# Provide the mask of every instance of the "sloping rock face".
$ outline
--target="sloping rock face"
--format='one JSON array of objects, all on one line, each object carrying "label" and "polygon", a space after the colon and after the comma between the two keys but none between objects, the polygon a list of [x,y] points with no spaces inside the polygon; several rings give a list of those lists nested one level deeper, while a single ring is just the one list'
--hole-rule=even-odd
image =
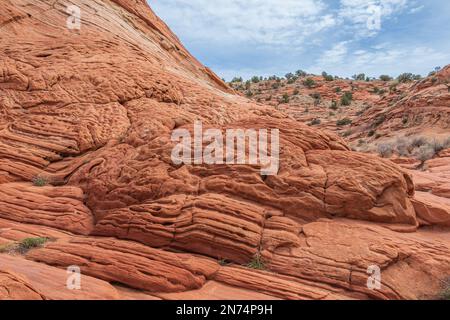
[{"label": "sloping rock face", "polygon": [[[448,231],[418,230],[419,222],[413,204],[414,186],[410,176],[390,161],[352,152],[339,136],[308,127],[267,106],[254,103],[235,94],[220,79],[191,56],[167,27],[142,1],[109,0],[71,1],[7,0],[0,14],[0,241],[4,248],[28,238],[44,237],[50,240],[42,247],[23,252],[0,251],[0,297],[12,299],[176,299],[180,298],[321,299],[409,299],[434,297],[440,290],[441,280],[450,274],[450,240]],[[205,128],[280,129],[280,166],[277,175],[265,176],[256,165],[175,165],[170,157],[175,145],[171,138],[174,129],[181,128],[192,132],[195,120],[201,120]],[[81,291],[66,289],[66,267],[78,266],[82,273]],[[74,4],[81,9],[81,30],[67,29],[67,6]],[[381,287],[369,288],[367,269],[377,265],[381,271]]]},{"label": "sloping rock face", "polygon": [[380,103],[380,107],[374,110],[370,110],[361,116],[354,124],[364,131],[365,124],[378,123],[377,132],[382,135],[388,135],[401,132],[408,135],[417,134],[448,134],[450,126],[450,64],[435,74],[415,83],[408,88],[405,88],[401,94],[394,99],[386,99]]}]

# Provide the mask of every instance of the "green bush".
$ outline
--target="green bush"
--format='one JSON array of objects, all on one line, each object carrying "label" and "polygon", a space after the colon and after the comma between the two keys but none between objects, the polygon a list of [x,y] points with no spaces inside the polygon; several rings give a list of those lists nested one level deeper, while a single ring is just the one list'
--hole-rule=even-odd
[{"label": "green bush", "polygon": [[325,81],[333,81],[334,79],[334,77],[333,76],[326,73],[327,72],[322,72],[322,75]]},{"label": "green bush", "polygon": [[391,81],[394,79],[388,75],[380,75],[379,79],[382,81],[389,82],[387,81]]},{"label": "green bush", "polygon": [[310,123],[311,126],[319,125],[321,124],[321,120],[317,118],[313,119]]},{"label": "green bush", "polygon": [[418,148],[427,144],[428,142],[426,138],[422,137],[415,137],[411,142],[411,147],[416,148]]},{"label": "green bush", "polygon": [[248,268],[259,270],[265,270],[266,268],[265,263],[262,258],[260,253],[256,253],[253,258],[247,265]]},{"label": "green bush", "polygon": [[431,145],[424,145],[415,150],[414,155],[415,158],[423,163],[428,160],[432,159],[435,155],[436,154],[435,151]]},{"label": "green bush", "polygon": [[345,92],[343,96],[341,98],[341,105],[343,106],[347,106],[351,105],[352,99],[353,101],[353,96],[351,92]]},{"label": "green bush", "polygon": [[305,71],[301,70],[298,70],[294,73],[296,73],[296,76],[300,77],[304,77],[308,75],[307,74]]},{"label": "green bush", "polygon": [[379,153],[381,157],[386,158],[390,157],[393,153],[393,146],[390,144],[379,144],[377,150],[378,148],[378,153]]},{"label": "green bush", "polygon": [[48,183],[47,179],[41,176],[37,176],[33,178],[33,182],[32,180],[34,186],[41,187],[46,186]]},{"label": "green bush", "polygon": [[13,254],[15,253],[24,254],[31,249],[39,247],[42,247],[49,239],[47,238],[39,237],[37,238],[26,238],[19,242],[2,245],[0,247],[0,253],[9,253]]},{"label": "green bush", "polygon": [[336,123],[337,126],[343,126],[350,125],[352,122],[352,120],[348,118],[345,118],[338,120]]},{"label": "green bush", "polygon": [[338,109],[338,105],[336,101],[334,100],[332,100],[330,108],[331,109],[336,111]]},{"label": "green bush", "polygon": [[23,240],[19,243],[20,248],[24,250],[30,250],[30,249],[43,246],[48,240],[48,238],[39,237],[37,238],[27,238]]},{"label": "green bush", "polygon": [[439,295],[439,299],[444,300],[450,300],[450,277],[449,277],[443,281],[442,290]]},{"label": "green bush", "polygon": [[321,100],[321,95],[318,93],[314,93],[310,94],[310,96],[311,97],[316,100]]},{"label": "green bush", "polygon": [[316,83],[315,82],[312,78],[308,78],[304,80],[303,83],[307,88],[312,88],[314,87]]},{"label": "green bush", "polygon": [[285,94],[283,94],[281,101],[283,103],[289,103],[290,99],[289,100],[289,96],[286,92]]},{"label": "green bush", "polygon": [[386,116],[384,114],[382,115],[378,115],[375,119],[374,123],[373,124],[374,127],[378,127],[386,120]]},{"label": "green bush", "polygon": [[349,137],[352,133],[353,135],[353,131],[352,130],[348,130],[346,131],[341,135],[344,137]]},{"label": "green bush", "polygon": [[290,73],[287,73],[285,76],[285,78],[289,80],[290,79],[294,77],[294,74]]},{"label": "green bush", "polygon": [[420,80],[422,77],[420,75],[416,75],[411,73],[402,73],[404,74],[400,74],[397,78],[398,82],[402,83],[409,82],[416,80]]},{"label": "green bush", "polygon": [[361,74],[353,75],[352,77],[353,79],[358,81],[362,81],[366,80],[366,75],[363,73],[359,73]]},{"label": "green bush", "polygon": [[291,84],[295,83],[297,79],[295,78],[297,77],[293,77],[287,80],[287,84]]}]

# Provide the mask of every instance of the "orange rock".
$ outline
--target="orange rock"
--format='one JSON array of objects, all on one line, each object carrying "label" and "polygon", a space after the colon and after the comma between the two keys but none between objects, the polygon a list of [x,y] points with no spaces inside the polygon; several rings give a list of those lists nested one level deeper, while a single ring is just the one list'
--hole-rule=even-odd
[{"label": "orange rock", "polygon": [[91,300],[118,299],[119,295],[114,288],[106,282],[85,275],[81,275],[80,290],[72,290],[67,287],[67,283],[68,275],[66,271],[38,263],[26,260],[22,258],[0,254],[0,299],[47,300]]},{"label": "orange rock", "polygon": [[76,187],[57,187],[45,186],[41,187],[33,186],[27,183],[9,183],[7,184],[0,184],[0,217],[20,222],[40,224],[65,230],[80,234],[89,234],[93,226],[93,217],[89,209],[83,203],[83,191]]},{"label": "orange rock", "polygon": [[425,225],[434,225],[450,227],[450,199],[443,198],[429,193],[423,192],[417,192],[413,201],[414,206],[418,217]]},{"label": "orange rock", "polygon": [[78,238],[73,238],[68,241],[60,241],[49,243],[44,248],[33,250],[27,254],[27,258],[47,264],[66,268],[73,265],[79,266],[82,273],[91,276],[111,282],[120,283],[130,287],[151,292],[174,292],[190,290],[200,288],[205,282],[218,268],[218,263],[208,259],[184,254],[177,254],[149,248],[139,244],[112,239]]}]

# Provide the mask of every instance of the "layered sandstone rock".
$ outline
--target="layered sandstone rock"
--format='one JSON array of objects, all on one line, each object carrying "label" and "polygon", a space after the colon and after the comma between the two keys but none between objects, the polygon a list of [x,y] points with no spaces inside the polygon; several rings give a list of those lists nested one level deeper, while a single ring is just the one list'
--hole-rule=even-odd
[{"label": "layered sandstone rock", "polygon": [[[0,244],[16,244],[31,236],[49,238],[43,248],[33,248],[23,255],[0,250],[0,269],[1,297],[17,299],[220,298],[341,299],[358,298],[392,299],[432,297],[438,292],[441,279],[450,273],[450,243],[447,230],[437,234],[417,229],[424,215],[418,218],[413,206],[414,186],[410,176],[392,162],[352,151],[343,140],[334,134],[311,128],[268,106],[257,104],[237,95],[186,51],[164,23],[156,17],[143,0],[47,1],[7,0],[0,15],[0,111]],[[263,175],[259,165],[175,165],[170,157],[175,144],[171,139],[172,130],[179,128],[192,132],[195,120],[200,120],[205,128],[230,129],[280,129],[280,165],[277,176]],[[78,265],[88,286],[80,292],[70,292],[66,287],[66,267]],[[70,3],[79,6],[82,13],[81,30],[71,30],[66,27],[66,8]],[[380,290],[367,289],[367,267],[378,265],[385,280]]]},{"label": "layered sandstone rock", "polygon": [[377,107],[368,110],[357,119],[354,124],[354,130],[362,133],[369,128],[375,129],[380,136],[392,136],[401,134],[407,136],[418,134],[434,137],[448,133],[450,126],[450,66],[447,66],[437,73],[411,84],[407,87],[399,88],[396,94],[381,101]]}]

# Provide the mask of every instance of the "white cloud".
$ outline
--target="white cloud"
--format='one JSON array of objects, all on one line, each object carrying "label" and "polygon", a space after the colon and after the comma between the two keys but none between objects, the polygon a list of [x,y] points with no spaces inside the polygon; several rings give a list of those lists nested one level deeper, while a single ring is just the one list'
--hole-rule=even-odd
[{"label": "white cloud", "polygon": [[348,51],[347,45],[348,41],[344,41],[334,45],[330,50],[325,51],[319,59],[318,62],[319,65],[323,65],[336,64],[342,63],[345,58],[346,58]]},{"label": "white cloud", "polygon": [[371,76],[378,76],[381,74],[397,75],[404,72],[422,73],[422,75],[426,75],[431,70],[429,65],[446,65],[450,59],[450,53],[442,53],[426,46],[412,47],[405,47],[389,43],[383,43],[378,46],[374,46],[365,50],[360,49],[352,51],[348,48],[350,42],[336,44],[329,50],[324,52],[321,57],[317,60],[315,65],[311,70],[316,73],[324,70],[330,73],[347,76],[361,72]]},{"label": "white cloud", "polygon": [[[411,4],[406,0],[340,0],[340,8],[338,12],[338,16],[341,20],[342,23],[348,23],[345,27],[355,33],[356,37],[372,37],[380,32],[384,21],[404,11]],[[372,27],[374,23],[379,23],[379,26],[374,28]]]},{"label": "white cloud", "polygon": [[[177,33],[183,33],[184,38],[193,41],[199,40],[204,41],[214,41],[218,40],[223,43],[228,41],[239,42],[250,42],[263,45],[267,44],[272,45],[299,44],[311,35],[336,25],[336,21],[334,16],[326,13],[326,6],[322,0],[249,0],[245,1],[237,0],[218,1],[204,0],[149,0],[150,5],[155,8],[157,13],[165,18]],[[183,31],[189,29],[189,33]]]},{"label": "white cloud", "polygon": [[416,7],[412,8],[409,10],[409,14],[413,14],[417,13],[421,11],[425,8],[425,5],[423,5]]}]

